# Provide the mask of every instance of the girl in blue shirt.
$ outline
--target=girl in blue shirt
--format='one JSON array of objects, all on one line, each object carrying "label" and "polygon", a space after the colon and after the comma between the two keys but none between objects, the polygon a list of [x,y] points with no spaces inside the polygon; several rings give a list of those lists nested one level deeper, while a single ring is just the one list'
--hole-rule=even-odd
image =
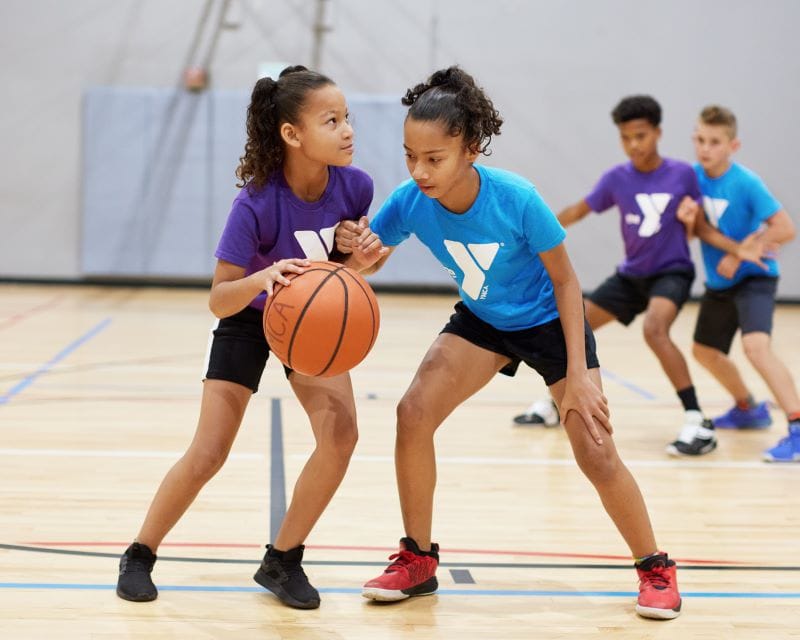
[{"label": "girl in blue shirt", "polygon": [[565,231],[530,182],[511,173],[474,164],[479,155],[487,153],[492,136],[500,133],[502,120],[490,100],[467,73],[455,66],[434,73],[429,80],[409,90],[402,102],[410,107],[404,126],[404,149],[411,180],[398,186],[371,221],[343,222],[337,231],[337,247],[344,252],[359,249],[356,262],[365,273],[379,269],[396,246],[413,233],[426,245],[457,282],[461,299],[446,326],[430,347],[397,409],[396,461],[398,485],[405,530],[398,553],[383,574],[364,585],[364,597],[389,601],[433,593],[437,588],[438,544],[430,542],[436,477],[434,433],[450,413],[500,372],[512,376],[522,361],[541,374],[559,406],[578,465],[596,488],[605,507],[633,553],[641,582],[637,612],[646,617],[675,618],[681,607],[673,561],[657,547],[645,504],[634,478],[620,460],[614,445],[607,401],[604,397],[592,333],[585,323],[581,290],[564,246]]}]

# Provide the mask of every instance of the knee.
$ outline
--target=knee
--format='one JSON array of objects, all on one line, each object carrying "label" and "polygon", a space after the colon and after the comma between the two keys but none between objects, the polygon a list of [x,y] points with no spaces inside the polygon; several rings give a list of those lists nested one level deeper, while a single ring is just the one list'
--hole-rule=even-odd
[{"label": "knee", "polygon": [[744,335],[742,342],[743,350],[747,358],[754,366],[758,366],[770,354],[770,346],[768,340],[749,339]]},{"label": "knee", "polygon": [[191,451],[187,456],[188,465],[192,478],[196,482],[204,483],[211,479],[223,466],[227,458],[227,451],[216,449],[204,449]]},{"label": "knee", "polygon": [[643,331],[644,339],[651,348],[655,348],[669,341],[669,337],[668,326],[663,322],[646,317],[643,326]]},{"label": "knee", "polygon": [[396,410],[397,424],[397,436],[399,441],[414,439],[422,435],[427,432],[433,432],[434,428],[430,425],[426,419],[426,413],[423,408],[422,404],[416,396],[412,394],[406,394],[399,402]]},{"label": "knee", "polygon": [[576,455],[576,460],[581,470],[594,486],[598,486],[610,482],[618,472],[620,461],[616,453],[607,447],[603,447],[585,451],[581,455]]},{"label": "knee", "polygon": [[707,366],[713,363],[722,353],[722,352],[707,346],[694,342],[692,346],[692,355],[702,365]]},{"label": "knee", "polygon": [[325,459],[331,461],[336,461],[344,465],[348,464],[357,444],[358,438],[358,431],[355,421],[350,420],[344,421],[344,420],[334,425],[329,430],[324,430],[325,436],[318,439],[317,447],[324,450]]}]

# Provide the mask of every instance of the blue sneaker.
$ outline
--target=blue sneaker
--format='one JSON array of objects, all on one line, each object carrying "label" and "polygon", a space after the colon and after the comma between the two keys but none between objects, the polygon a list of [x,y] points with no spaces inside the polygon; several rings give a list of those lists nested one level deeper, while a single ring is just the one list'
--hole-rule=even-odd
[{"label": "blue sneaker", "polygon": [[741,409],[736,406],[732,407],[729,411],[724,414],[713,419],[714,428],[727,429],[764,429],[770,426],[772,422],[767,402],[762,402],[748,409]]},{"label": "blue sneaker", "polygon": [[794,423],[790,423],[788,429],[789,435],[778,442],[776,446],[764,452],[763,456],[765,461],[772,462],[800,462],[800,424]]}]

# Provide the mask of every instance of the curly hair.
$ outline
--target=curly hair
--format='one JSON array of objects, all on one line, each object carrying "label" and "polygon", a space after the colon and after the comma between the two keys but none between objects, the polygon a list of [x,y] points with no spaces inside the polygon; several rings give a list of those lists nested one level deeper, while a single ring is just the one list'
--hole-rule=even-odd
[{"label": "curly hair", "polygon": [[312,71],[301,65],[286,67],[279,75],[277,80],[267,77],[259,79],[254,86],[247,112],[246,128],[247,138],[243,155],[236,170],[237,188],[246,186],[257,189],[263,187],[283,164],[285,156],[285,146],[280,134],[280,126],[285,122],[296,124],[309,93],[324,86],[334,84],[332,80],[322,74]]},{"label": "curly hair", "polygon": [[491,152],[488,148],[493,135],[499,135],[503,121],[495,107],[482,88],[477,86],[473,77],[457,66],[452,67],[434,72],[426,82],[417,85],[407,91],[401,102],[410,107],[407,117],[414,120],[442,122],[450,136],[462,136],[466,147],[488,156]]},{"label": "curly hair", "polygon": [[657,127],[661,124],[662,111],[660,105],[655,99],[648,95],[632,95],[622,99],[612,111],[611,114],[614,124],[619,125],[632,120],[641,119],[647,120],[653,127]]}]

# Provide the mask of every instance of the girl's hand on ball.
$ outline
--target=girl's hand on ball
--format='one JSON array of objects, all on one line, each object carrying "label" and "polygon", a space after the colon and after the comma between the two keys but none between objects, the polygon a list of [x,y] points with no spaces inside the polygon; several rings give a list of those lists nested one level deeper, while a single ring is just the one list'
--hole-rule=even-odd
[{"label": "girl's hand on ball", "polygon": [[264,289],[270,297],[273,293],[274,283],[289,287],[292,281],[283,275],[285,273],[293,273],[298,274],[303,273],[310,264],[310,260],[292,258],[277,261],[271,266],[261,271],[265,278]]}]

